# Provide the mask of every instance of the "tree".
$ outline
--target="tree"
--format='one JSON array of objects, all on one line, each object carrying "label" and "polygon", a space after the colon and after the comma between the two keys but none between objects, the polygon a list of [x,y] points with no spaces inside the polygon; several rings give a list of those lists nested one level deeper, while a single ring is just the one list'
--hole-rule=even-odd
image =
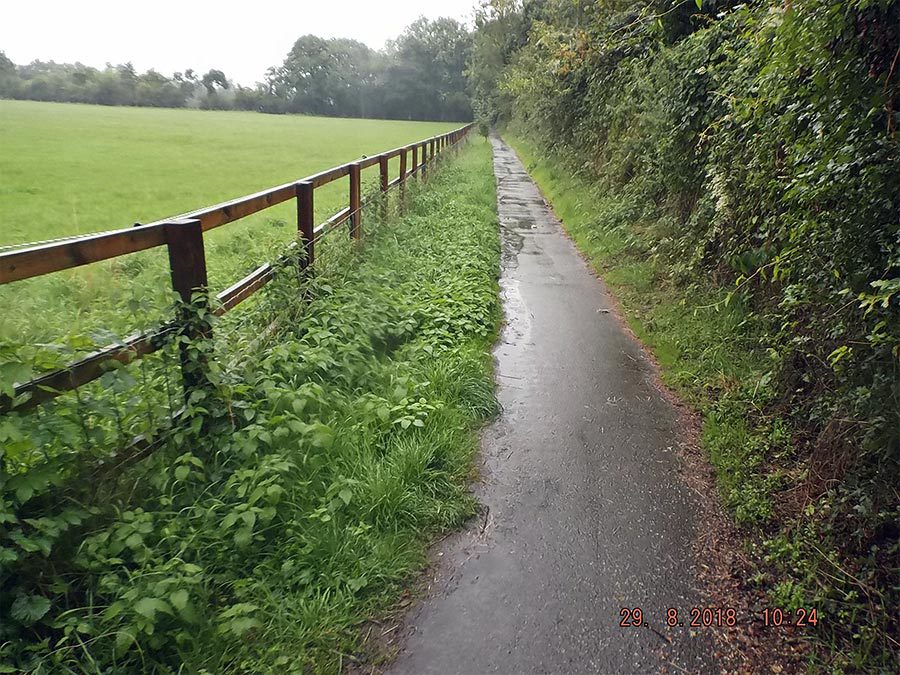
[{"label": "tree", "polygon": [[270,93],[285,99],[290,111],[324,115],[357,116],[363,114],[367,103],[374,93],[378,69],[378,58],[376,53],[365,45],[354,40],[342,39],[325,39],[312,35],[304,35],[296,41],[281,67],[270,70],[267,76],[267,85]]},{"label": "tree", "polygon": [[5,52],[0,51],[0,96],[14,96],[17,91],[18,81],[15,64],[6,56]]},{"label": "tree", "polygon": [[[297,39],[282,64],[268,69],[264,81],[251,88],[233,87],[222,70],[212,68],[201,77],[191,68],[176,72],[169,78],[152,69],[140,75],[131,63],[108,65],[101,71],[83,66],[39,61],[18,68],[4,56],[0,63],[0,95],[47,100],[92,102],[108,105],[128,105],[255,110],[274,113],[293,112],[344,117],[389,117],[406,119],[463,120],[472,118],[466,75],[474,37],[462,23],[445,17],[434,20],[419,18],[383,51],[377,51],[356,40],[339,38],[325,39],[309,34]],[[508,2],[512,0],[493,0],[494,4]]]},{"label": "tree", "polygon": [[228,89],[230,85],[223,71],[216,69],[212,69],[202,76],[201,82],[211,96],[218,89]]},{"label": "tree", "polygon": [[7,57],[4,51],[0,50],[0,75],[7,75],[14,74],[16,70],[15,64]]},{"label": "tree", "polygon": [[182,107],[185,101],[180,89],[175,83],[156,71],[151,69],[138,77],[138,81],[135,94],[135,104],[140,106],[157,107]]},{"label": "tree", "polygon": [[529,32],[534,22],[543,17],[545,0],[484,0],[475,15],[475,31],[471,53],[466,72],[474,111],[477,118],[489,124],[510,118],[512,109],[512,98],[498,85],[512,58],[528,41]]},{"label": "tree", "polygon": [[471,118],[471,108],[465,97],[467,85],[465,71],[473,38],[464,25],[453,19],[441,18],[432,21],[422,17],[413,23],[394,41],[389,43],[387,53],[389,64],[385,74],[385,91],[386,115],[393,117],[424,119],[458,120]]}]

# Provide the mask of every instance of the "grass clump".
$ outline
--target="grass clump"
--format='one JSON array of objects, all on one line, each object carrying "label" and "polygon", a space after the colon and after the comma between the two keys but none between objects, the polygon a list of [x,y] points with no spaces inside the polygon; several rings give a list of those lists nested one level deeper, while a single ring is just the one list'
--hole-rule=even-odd
[{"label": "grass clump", "polygon": [[[90,515],[76,537],[56,539],[49,564],[36,553],[20,552],[14,578],[4,568],[4,617],[2,658],[14,668],[42,672],[338,672],[358,646],[357,626],[395,600],[402,581],[421,567],[429,538],[461,523],[476,507],[467,487],[478,426],[495,413],[490,354],[499,319],[497,287],[499,252],[494,185],[488,144],[480,140],[429,176],[428,187],[415,193],[404,218],[375,226],[368,219],[366,245],[321,272],[308,290],[309,306],[297,299],[295,284],[275,282],[267,298],[296,305],[273,337],[217,373],[217,396],[193,404],[206,408],[203,425],[182,427],[165,448],[127,472],[101,503],[94,493]],[[5,524],[33,535],[32,524]]]}]

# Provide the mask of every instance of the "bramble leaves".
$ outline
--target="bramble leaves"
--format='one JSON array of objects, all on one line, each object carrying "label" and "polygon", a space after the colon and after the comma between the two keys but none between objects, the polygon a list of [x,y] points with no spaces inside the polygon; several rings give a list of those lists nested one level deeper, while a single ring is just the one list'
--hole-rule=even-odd
[{"label": "bramble leaves", "polygon": [[35,595],[19,595],[14,601],[11,607],[11,616],[18,621],[26,625],[31,625],[45,616],[50,609],[51,605],[50,600],[44,597]]}]

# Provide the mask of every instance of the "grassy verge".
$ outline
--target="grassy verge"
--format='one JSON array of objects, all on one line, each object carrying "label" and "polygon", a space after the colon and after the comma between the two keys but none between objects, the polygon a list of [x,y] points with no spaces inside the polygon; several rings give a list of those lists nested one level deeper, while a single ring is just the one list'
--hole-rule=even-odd
[{"label": "grassy verge", "polygon": [[883,668],[893,660],[890,575],[896,572],[876,546],[868,558],[849,565],[839,552],[845,543],[832,525],[829,514],[844,506],[831,496],[802,494],[810,471],[808,457],[800,453],[789,410],[779,409],[770,377],[773,369],[760,319],[733,288],[724,288],[713,279],[678,278],[656,254],[656,238],[665,227],[641,221],[642,210],[625,188],[617,194],[599,193],[596,187],[568,170],[563,162],[541,152],[526,137],[508,138],[564,223],[566,229],[620,301],[631,329],[658,357],[664,381],[703,416],[702,444],[715,471],[721,496],[746,537],[747,546],[758,572],[749,582],[768,593],[769,604],[794,617],[801,609],[818,608],[818,625],[805,627],[800,641],[819,647],[810,652],[811,668],[845,672]]},{"label": "grassy verge", "polygon": [[[309,307],[295,300],[298,310],[267,345],[220,374],[221,397],[200,403],[217,422],[210,427],[185,430],[164,449],[127,473],[104,502],[94,506],[90,529],[69,540],[58,538],[51,565],[28,565],[29,551],[18,551],[19,574],[3,588],[13,606],[4,601],[1,656],[13,669],[61,672],[338,672],[358,645],[357,625],[395,600],[404,579],[421,567],[430,537],[462,522],[475,508],[467,487],[478,426],[495,412],[489,350],[500,318],[496,283],[499,260],[495,196],[489,145],[479,140],[434,173],[402,219],[371,228],[364,248],[319,274]],[[20,524],[28,536],[37,536],[35,524]],[[274,284],[269,297],[292,289]]]}]

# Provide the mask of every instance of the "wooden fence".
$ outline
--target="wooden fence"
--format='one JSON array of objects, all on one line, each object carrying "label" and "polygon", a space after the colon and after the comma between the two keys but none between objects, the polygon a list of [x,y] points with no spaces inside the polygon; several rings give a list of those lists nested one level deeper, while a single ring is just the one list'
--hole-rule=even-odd
[{"label": "wooden fence", "polygon": [[[361,172],[370,167],[379,166],[381,194],[398,184],[402,192],[406,178],[423,172],[440,152],[454,146],[466,137],[473,125],[469,124],[453,131],[326,170],[302,179],[162,221],[0,253],[0,284],[6,284],[162,246],[167,246],[172,286],[184,303],[190,303],[195,292],[207,290],[207,271],[203,233],[292,199],[296,200],[298,232],[302,249],[299,266],[304,270],[314,263],[316,239],[327,231],[348,221],[350,236],[355,239],[361,238]],[[160,349],[166,335],[184,331],[187,324],[181,317],[150,331],[134,335],[117,344],[103,348],[63,368],[15,386],[15,398],[0,397],[0,412],[23,411],[98,378],[105,372],[109,361],[128,363]],[[272,264],[263,264],[238,282],[218,293],[214,313],[221,315],[231,310],[265,286],[275,276]],[[349,175],[349,205],[316,227],[314,220],[315,189]],[[196,369],[189,366],[183,351],[182,370],[186,391],[196,384]],[[399,176],[389,180],[389,160],[399,157]]]}]

